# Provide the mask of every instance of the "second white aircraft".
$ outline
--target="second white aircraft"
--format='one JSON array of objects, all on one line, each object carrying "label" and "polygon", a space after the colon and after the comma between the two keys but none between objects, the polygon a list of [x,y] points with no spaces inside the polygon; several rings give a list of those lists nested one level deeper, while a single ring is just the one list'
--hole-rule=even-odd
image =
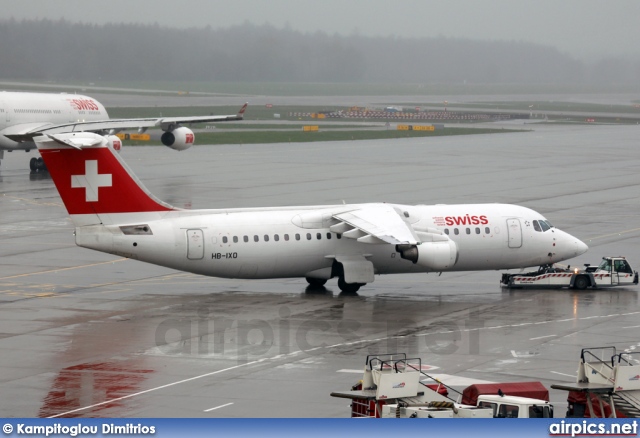
[{"label": "second white aircraft", "polygon": [[148,192],[109,145],[108,138],[92,133],[49,134],[34,139],[75,226],[75,240],[79,246],[185,271],[217,277],[250,279],[303,277],[311,284],[322,285],[329,279],[337,277],[340,290],[355,293],[362,285],[373,282],[376,274],[514,269],[555,263],[587,252],[588,246],[575,237],[552,226],[540,213],[521,206],[500,204],[428,205],[411,206],[381,203],[316,206],[204,210],[182,210],[159,201]]},{"label": "second white aircraft", "polygon": [[[45,134],[80,131],[88,131],[102,134],[114,149],[121,149],[121,140],[114,134],[127,129],[136,129],[142,132],[149,128],[160,128],[163,132],[160,140],[164,145],[176,150],[185,150],[195,142],[195,133],[184,124],[241,120],[248,104],[244,105],[236,115],[214,115],[200,116],[110,119],[104,106],[95,99],[84,95],[23,92],[0,92],[0,162],[3,158],[4,151],[24,150],[28,152],[36,147],[33,141],[33,137]],[[42,160],[34,157],[30,161],[31,171],[43,170]]]}]

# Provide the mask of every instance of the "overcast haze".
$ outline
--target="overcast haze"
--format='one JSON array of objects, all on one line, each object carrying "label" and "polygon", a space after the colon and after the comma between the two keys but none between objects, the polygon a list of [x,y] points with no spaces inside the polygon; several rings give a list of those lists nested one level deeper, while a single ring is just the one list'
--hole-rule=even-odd
[{"label": "overcast haze", "polygon": [[538,0],[534,1],[492,0],[453,0],[434,2],[419,0],[402,0],[394,2],[387,0],[246,0],[242,1],[198,0],[167,1],[163,0],[111,0],[107,1],[73,0],[0,0],[1,16],[5,19],[66,19],[74,22],[97,23],[157,23],[161,25],[181,28],[210,26],[214,28],[231,26],[248,22],[259,25],[267,23],[279,28],[287,26],[291,29],[306,32],[323,31],[330,34],[373,36],[426,37],[440,36],[488,40],[525,41],[553,46],[583,60],[590,61],[610,55],[640,58],[640,1],[632,0],[601,1],[589,0]]}]

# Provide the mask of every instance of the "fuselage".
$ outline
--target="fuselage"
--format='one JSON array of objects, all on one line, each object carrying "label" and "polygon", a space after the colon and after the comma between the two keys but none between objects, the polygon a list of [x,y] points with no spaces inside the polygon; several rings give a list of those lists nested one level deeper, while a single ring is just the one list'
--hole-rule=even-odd
[{"label": "fuselage", "polygon": [[210,210],[182,210],[162,202],[149,193],[108,143],[108,139],[95,133],[82,132],[36,137],[35,142],[75,226],[76,243],[80,246],[185,271],[211,276],[246,279],[304,277],[312,285],[320,285],[337,276],[340,289],[346,293],[354,293],[363,285],[374,281],[375,274],[509,269],[551,264],[580,255],[589,248],[580,240],[552,226],[542,215],[528,208],[504,204],[426,205],[413,206],[383,203]]},{"label": "fuselage", "polygon": [[6,92],[0,92],[0,150],[29,150],[36,147],[32,141],[16,142],[7,138],[4,134],[19,134],[40,127],[85,121],[107,120],[109,116],[104,106],[93,98],[82,95],[61,93],[61,94],[25,92]]},{"label": "fuselage", "polygon": [[256,209],[242,209],[163,212],[155,218],[134,213],[111,214],[114,225],[90,225],[76,227],[77,245],[199,274],[230,278],[271,278],[302,277],[327,279],[333,277],[332,268],[337,257],[354,256],[367,259],[373,263],[376,274],[387,274],[417,272],[491,270],[519,268],[553,263],[574,257],[585,252],[588,247],[578,239],[548,224],[542,215],[528,208],[503,204],[466,204],[462,205],[393,205],[415,230],[441,234],[454,241],[457,252],[455,263],[447,269],[432,269],[401,258],[396,245],[383,243],[363,243],[330,230],[334,214],[359,208],[364,205],[345,205]]}]

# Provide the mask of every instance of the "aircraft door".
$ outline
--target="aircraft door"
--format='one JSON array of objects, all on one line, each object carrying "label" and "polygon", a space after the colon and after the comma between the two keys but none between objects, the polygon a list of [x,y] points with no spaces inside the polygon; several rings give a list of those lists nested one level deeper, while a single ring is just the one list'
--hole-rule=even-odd
[{"label": "aircraft door", "polygon": [[204,242],[203,231],[200,229],[189,229],[186,231],[187,243],[187,258],[190,260],[198,260],[203,259],[204,255]]},{"label": "aircraft door", "polygon": [[0,101],[0,106],[5,109],[4,110],[5,116],[4,115],[6,122],[6,126],[8,126],[8,125],[11,120],[10,110],[9,106],[7,102]]},{"label": "aircraft door", "polygon": [[518,248],[522,247],[522,232],[520,220],[516,218],[507,219],[508,239],[508,248]]}]

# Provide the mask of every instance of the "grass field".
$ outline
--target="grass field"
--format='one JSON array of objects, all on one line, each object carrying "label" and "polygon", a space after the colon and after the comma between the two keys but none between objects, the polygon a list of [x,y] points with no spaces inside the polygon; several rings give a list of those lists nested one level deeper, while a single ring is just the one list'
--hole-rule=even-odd
[{"label": "grass field", "polygon": [[[478,112],[482,109],[497,112],[508,110],[520,111],[527,114],[532,113],[538,117],[546,115],[551,119],[563,119],[568,118],[570,113],[598,114],[602,117],[611,114],[622,114],[631,118],[617,120],[613,118],[607,121],[611,123],[637,123],[640,116],[640,108],[632,104],[626,105],[610,105],[568,102],[486,102],[482,103],[458,104],[448,104],[447,109],[451,111]],[[108,108],[110,117],[119,118],[177,116],[191,116],[213,114],[219,115],[226,114],[235,114],[239,110],[239,106],[191,107],[120,107]],[[318,119],[289,117],[288,113],[316,113],[322,111],[336,111],[349,109],[342,106],[289,106],[285,105],[268,108],[262,105],[250,105],[245,114],[245,122],[252,121],[274,120],[274,114],[278,114],[280,120],[304,121],[312,124],[317,123]],[[358,122],[373,122],[384,123],[386,119],[357,119]],[[334,119],[328,118],[321,121],[330,123],[338,121],[342,123],[351,121],[347,119]],[[438,109],[441,104],[426,103],[421,106],[430,106]],[[577,121],[584,120],[584,116],[570,118]],[[413,109],[414,105],[403,105],[408,109]],[[406,123],[426,123],[422,121],[412,121]],[[551,110],[556,114],[545,114]],[[393,124],[398,120],[390,119]],[[219,128],[225,124],[217,124]]]},{"label": "grass field", "polygon": [[[459,128],[444,128],[433,132],[423,131],[399,131],[393,130],[385,131],[330,131],[310,132],[294,131],[226,132],[197,132],[196,137],[196,144],[261,144],[290,142],[295,143],[326,141],[389,139],[459,135],[484,134],[515,132],[523,132],[515,130],[491,129]],[[160,141],[133,141],[129,140],[124,142],[125,145],[159,145]]]}]

